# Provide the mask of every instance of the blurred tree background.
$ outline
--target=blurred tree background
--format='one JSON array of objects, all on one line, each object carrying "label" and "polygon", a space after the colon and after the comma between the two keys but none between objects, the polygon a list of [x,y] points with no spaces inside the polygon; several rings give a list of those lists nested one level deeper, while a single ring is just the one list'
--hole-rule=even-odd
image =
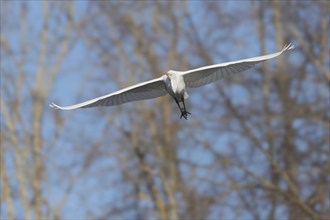
[{"label": "blurred tree background", "polygon": [[[76,1],[1,1],[1,219],[227,219],[329,219],[329,88],[330,84],[329,65],[329,1],[247,1]],[[297,48],[277,59],[260,65],[246,73],[231,77],[197,90],[190,90],[189,109],[192,113],[188,121],[179,119],[180,114],[175,103],[167,96],[152,100],[131,103],[116,107],[88,109],[64,112],[51,109],[48,105],[53,101],[62,105],[69,105],[105,94],[120,88],[160,76],[169,69],[183,70],[275,52],[291,41]]]}]

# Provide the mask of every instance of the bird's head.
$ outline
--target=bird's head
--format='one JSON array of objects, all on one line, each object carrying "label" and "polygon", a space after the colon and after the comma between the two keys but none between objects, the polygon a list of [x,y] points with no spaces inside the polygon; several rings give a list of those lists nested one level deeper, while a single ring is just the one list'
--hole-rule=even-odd
[{"label": "bird's head", "polygon": [[170,70],[164,73],[167,77],[171,77],[173,74],[173,72],[174,71]]}]

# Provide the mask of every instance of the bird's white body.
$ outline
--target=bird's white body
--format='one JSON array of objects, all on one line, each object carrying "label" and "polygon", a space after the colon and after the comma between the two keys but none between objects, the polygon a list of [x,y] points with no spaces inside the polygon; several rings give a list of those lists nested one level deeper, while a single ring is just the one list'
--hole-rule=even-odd
[{"label": "bird's white body", "polygon": [[167,77],[164,77],[165,82],[165,86],[167,91],[174,99],[181,100],[181,99],[183,96],[185,100],[186,99],[189,97],[187,92],[183,76],[181,72],[171,70],[166,73]]},{"label": "bird's white body", "polygon": [[[181,113],[181,117],[187,118],[187,114],[190,114],[186,109],[184,100],[188,98],[187,88],[194,88],[202,86],[221,79],[227,76],[245,71],[251,68],[256,64],[276,57],[282,54],[283,52],[294,48],[294,45],[289,44],[280,51],[276,53],[266,55],[242,60],[224,63],[207,66],[182,72],[170,70],[161,77],[152,80],[137,84],[115,92],[84,102],[75,105],[64,107],[59,106],[53,103],[50,106],[56,109],[69,110],[80,108],[86,108],[98,106],[112,106],[134,101],[154,98],[168,94],[170,94],[176,102],[180,109]],[[179,102],[183,102],[183,107],[179,106]]]}]

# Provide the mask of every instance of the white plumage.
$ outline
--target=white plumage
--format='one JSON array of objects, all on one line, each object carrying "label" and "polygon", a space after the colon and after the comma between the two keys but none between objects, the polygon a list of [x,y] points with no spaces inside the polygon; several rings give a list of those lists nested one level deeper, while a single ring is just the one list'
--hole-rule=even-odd
[{"label": "white plumage", "polygon": [[[134,101],[150,99],[165,95],[168,93],[172,96],[180,108],[181,116],[187,119],[187,114],[191,114],[186,111],[184,99],[188,98],[188,94],[186,88],[194,88],[202,86],[221,79],[226,76],[243,72],[251,68],[256,64],[276,57],[282,54],[283,52],[294,48],[293,44],[289,44],[280,51],[276,53],[266,55],[252,58],[235,61],[212,65],[186,71],[176,71],[170,70],[160,77],[152,80],[137,84],[115,92],[90,100],[77,104],[65,107],[59,106],[53,103],[49,105],[55,109],[70,110],[80,108],[85,108],[99,106],[112,106]],[[180,105],[179,102],[183,102],[183,109]]]}]

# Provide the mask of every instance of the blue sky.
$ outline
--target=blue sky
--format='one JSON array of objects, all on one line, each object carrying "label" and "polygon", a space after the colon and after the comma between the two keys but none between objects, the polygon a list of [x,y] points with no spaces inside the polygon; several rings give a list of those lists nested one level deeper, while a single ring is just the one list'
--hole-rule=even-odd
[{"label": "blue sky", "polygon": [[[45,103],[45,110],[42,134],[45,141],[45,154],[48,164],[45,185],[45,197],[54,205],[66,192],[67,181],[60,181],[64,178],[61,171],[67,171],[69,176],[78,172],[85,155],[102,137],[110,145],[103,146],[98,149],[105,156],[97,159],[86,171],[86,175],[82,176],[75,184],[61,213],[63,217],[79,219],[86,215],[86,211],[80,207],[95,207],[93,210],[96,214],[106,208],[107,204],[116,202],[130,186],[117,184],[115,189],[111,184],[122,177],[116,161],[122,139],[121,131],[116,128],[123,125],[124,129],[129,130],[132,117],[124,114],[130,113],[135,114],[135,109],[141,109],[141,105],[136,102],[121,106],[103,109],[109,115],[121,110],[119,116],[110,124],[100,113],[100,109],[79,110],[72,112],[59,112],[60,116],[67,119],[58,136],[54,141],[55,124],[52,116],[55,112],[47,106],[53,101],[61,105],[69,105],[111,92],[122,87],[115,81],[106,81],[101,79],[111,79],[110,74],[122,74],[96,65],[98,58],[98,53],[90,48],[83,40],[78,37],[63,64]],[[238,159],[245,161],[246,155],[250,153],[251,141],[231,131],[219,133],[219,123],[219,119],[229,110],[220,105],[215,106],[216,110],[210,113],[216,120],[207,121],[203,118],[212,119],[207,114],[212,105],[219,97],[217,86],[223,86],[225,93],[229,94],[233,103],[244,108],[258,108],[258,102],[251,107],[251,101],[256,99],[245,87],[236,82],[229,86],[224,81],[195,90],[190,90],[189,109],[193,113],[190,120],[181,122],[183,129],[178,131],[177,142],[182,148],[178,153],[180,158],[189,160],[202,165],[208,165],[211,161],[215,160],[214,156],[204,149],[202,143],[210,143],[215,150],[229,156],[235,155]],[[237,19],[236,27],[226,27],[220,26],[209,39],[206,32],[208,26],[227,21],[218,21],[208,17],[202,2],[198,1],[187,2],[190,13],[194,15],[192,19],[197,28],[197,33],[209,48],[213,60],[217,63],[251,57],[260,55],[260,47],[256,33],[256,27],[251,15],[250,19]],[[37,63],[40,38],[38,34],[42,24],[41,15],[41,2],[31,0],[28,4],[28,13],[27,22],[29,26],[29,34],[25,36],[15,29],[4,33],[13,48],[19,51],[21,44],[15,44],[21,39],[33,45],[25,67],[27,84],[33,83]],[[250,3],[245,1],[239,1],[239,7],[235,1],[222,1],[217,4],[223,5],[224,13],[234,10],[243,13],[251,14]],[[79,21],[86,13],[90,13],[87,1],[76,1],[74,20]],[[250,165],[253,170],[262,175],[266,167],[260,166],[265,160],[260,154],[251,155],[255,163]],[[270,24],[267,30],[267,52],[275,52],[274,36],[276,32]],[[243,83],[247,81],[258,82],[257,70],[252,70],[237,77]],[[202,193],[212,193],[213,186],[195,181]],[[201,144],[192,150],[189,145],[194,144],[184,138],[192,134]],[[193,60],[191,68],[206,65],[198,56],[191,56]],[[16,9],[22,2],[17,1],[10,4],[13,10],[12,18],[18,18]],[[207,44],[219,36],[226,38],[226,42],[213,45]],[[306,88],[313,98],[315,86],[306,82]],[[231,207],[224,210],[226,218],[234,217]],[[99,175],[99,171],[106,168],[113,171],[107,176]],[[220,179],[224,177],[220,170],[214,169],[212,173]],[[183,36],[178,47],[184,50],[187,46]],[[241,126],[233,119],[230,126],[239,130]],[[233,194],[229,199],[234,205],[238,199],[238,195]],[[199,176],[209,176],[206,170],[199,169]],[[6,156],[7,167],[12,167],[10,155]],[[243,174],[239,170],[233,170],[233,175],[239,176]],[[29,94],[22,91],[22,97],[30,100]],[[196,123],[200,124],[199,128],[189,129]],[[50,64],[51,57],[45,57],[46,63]],[[30,122],[30,114],[26,113],[26,121]],[[155,101],[146,101],[151,108]],[[263,131],[253,130],[257,135],[261,135]],[[256,86],[255,93],[261,92],[261,88]],[[149,17],[140,17],[142,23]],[[243,213],[243,217],[250,218],[249,214]],[[175,102],[168,102],[175,108]],[[120,70],[125,71],[125,66],[121,66]],[[135,213],[127,213],[128,218]],[[174,69],[181,67],[164,67]],[[146,69],[146,75],[151,75]],[[20,211],[20,205],[15,203]],[[109,131],[106,135],[102,131]],[[280,206],[278,212],[283,211]],[[118,65],[124,62],[119,60]],[[128,42],[127,47],[132,46]],[[127,8],[128,13],[132,10]],[[209,95],[204,97],[208,91]]]},{"label": "blue sky", "polygon": [[[54,122],[50,116],[53,110],[48,108],[48,104],[54,101],[64,105],[71,104],[91,98],[94,98],[96,94],[102,95],[118,88],[119,86],[108,82],[104,82],[105,85],[97,85],[98,81],[93,79],[102,78],[105,73],[103,69],[94,69],[93,59],[98,59],[97,55],[90,50],[82,40],[78,38],[74,46],[66,58],[55,81],[46,103],[45,102],[46,112],[44,117],[43,134],[45,140],[51,141],[52,135],[54,131]],[[47,171],[49,179],[45,182],[45,195],[49,200],[51,204],[55,204],[63,195],[66,182],[58,181],[64,177],[57,176],[57,172],[53,172],[55,166],[58,169],[69,167],[68,173],[75,173],[79,171],[75,167],[79,167],[83,157],[76,153],[76,143],[72,142],[77,136],[81,136],[82,141],[85,145],[80,146],[82,153],[86,150],[103,135],[101,132],[106,123],[105,119],[93,117],[98,109],[89,109],[88,111],[84,110],[78,110],[74,112],[60,112],[63,117],[71,117],[63,128],[61,136],[62,138],[57,141],[56,148],[48,147],[51,151],[46,153],[49,163]],[[254,33],[255,31],[251,20],[242,20],[235,29],[234,36],[243,35],[243,32],[250,32],[249,39],[245,38],[245,43],[250,42],[250,44],[244,46],[244,48],[231,45],[227,45],[220,44],[215,47],[221,47],[221,51],[228,51],[227,56],[228,60],[224,60],[220,57],[213,57],[215,61],[220,62],[244,58],[250,56],[259,55],[257,45],[252,43],[256,40]],[[80,209],[82,200],[79,196],[86,188],[91,189],[98,185],[102,180],[93,178],[93,174],[82,177],[76,184],[72,193],[71,192],[67,202],[63,209],[62,213],[63,217],[74,218],[82,218],[86,214],[84,210]],[[37,34],[42,26],[42,20],[40,19],[42,14],[40,1],[28,2],[28,24],[33,32],[25,39],[27,42],[36,41],[32,44],[37,47],[31,54],[30,58],[32,62],[26,68],[28,76],[27,79],[32,81],[36,66],[32,64],[37,62],[38,43],[39,39]],[[218,137],[214,137],[214,132],[204,132],[202,129],[208,130],[205,125],[197,134],[198,138],[202,141],[206,140],[218,146],[218,151],[227,152],[226,141],[231,134],[223,134]],[[197,13],[202,6],[202,2],[189,2],[189,11],[194,14],[193,21],[198,28],[198,34],[205,37],[203,26],[207,25],[208,22],[212,23],[215,21],[205,21],[203,13]],[[105,190],[96,193],[87,197],[85,203],[88,201],[89,206],[96,207],[103,203],[101,199],[107,191],[108,197],[115,198],[121,195],[117,189],[110,189]],[[206,164],[213,158],[210,154],[201,149],[194,152],[187,152],[186,154],[184,150],[179,154],[183,157],[197,162],[196,163]],[[203,99],[196,91],[191,91],[190,106],[195,117],[202,116],[202,112],[198,113],[196,108]],[[234,86],[230,92],[236,97],[235,102],[243,102],[247,99],[244,91],[238,86]],[[78,21],[86,10],[86,2],[80,1],[75,4],[75,19]],[[112,160],[98,160],[100,161],[92,166],[95,171],[105,165],[114,167],[115,170],[116,165]],[[18,36],[15,30],[12,32],[6,32],[5,35],[10,38],[13,48],[16,48],[15,40]],[[201,89],[213,91],[214,84]],[[225,32],[221,32],[221,27],[218,28],[219,35],[229,35]],[[228,3],[228,11],[232,7],[236,7],[234,4]],[[242,2],[242,8],[248,7],[249,4]],[[121,121],[127,121],[123,118],[118,118],[118,124]],[[114,173],[107,177],[111,179],[113,175],[120,175],[120,173],[114,174]],[[194,67],[198,67],[205,64],[200,62]],[[17,6],[22,3],[16,2],[11,4]],[[128,104],[129,108],[134,108],[134,104]],[[109,134],[114,138],[119,134]],[[110,109],[106,111],[110,113],[114,110]],[[186,135],[184,131],[178,135]],[[230,217],[230,211],[225,216]],[[19,43],[16,50],[20,50]],[[23,97],[29,95],[22,93]],[[126,108],[125,105],[119,108]],[[98,91],[94,93],[96,87]],[[245,145],[244,141],[239,141]],[[248,25],[251,29],[247,30]]]}]

